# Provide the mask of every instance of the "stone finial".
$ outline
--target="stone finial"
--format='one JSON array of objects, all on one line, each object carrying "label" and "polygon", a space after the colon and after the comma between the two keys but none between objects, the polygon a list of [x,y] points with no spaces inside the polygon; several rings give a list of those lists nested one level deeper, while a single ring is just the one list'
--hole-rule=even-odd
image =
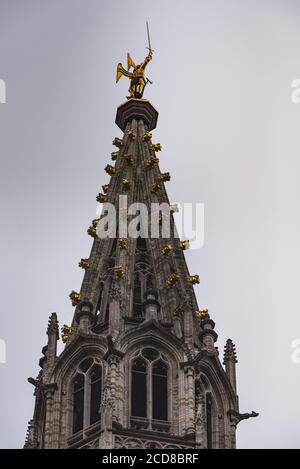
[{"label": "stone finial", "polygon": [[57,340],[59,340],[59,326],[56,313],[52,313],[49,319],[47,331],[47,335],[56,335]]},{"label": "stone finial", "polygon": [[145,320],[155,319],[156,321],[158,318],[158,313],[160,312],[160,308],[161,308],[160,304],[158,301],[158,297],[157,292],[151,289],[145,292],[145,300],[142,305],[145,315]]},{"label": "stone finial", "polygon": [[49,366],[53,365],[55,359],[57,355],[57,342],[59,339],[59,324],[57,318],[57,313],[52,313],[49,319],[47,331],[48,338],[48,342],[46,346],[42,349],[43,356],[40,360],[39,364],[40,364],[41,368],[44,368],[45,364],[49,365]]},{"label": "stone finial", "polygon": [[24,449],[37,449],[39,445],[38,446],[37,433],[37,426],[34,420],[30,420],[28,424],[28,425],[25,442],[24,447]]},{"label": "stone finial", "polygon": [[78,324],[79,330],[80,328],[83,332],[88,333],[90,329],[90,328],[93,324],[94,319],[93,310],[93,305],[90,301],[86,300],[84,300],[79,303],[78,308],[75,315],[75,319]]},{"label": "stone finial", "polygon": [[226,362],[227,361],[231,361],[235,363],[237,363],[238,362],[237,357],[235,345],[231,339],[228,339],[224,348],[224,358],[223,363],[225,366]]},{"label": "stone finial", "polygon": [[225,370],[234,391],[236,392],[237,387],[236,380],[236,363],[238,362],[235,347],[231,339],[228,339],[225,346],[224,351],[224,359],[223,363],[225,366]]},{"label": "stone finial", "polygon": [[216,324],[214,322],[211,318],[207,317],[201,320],[201,329],[202,329],[199,334],[199,338],[204,347],[207,351],[216,353],[216,351],[214,345],[218,338],[218,336],[214,329]]}]

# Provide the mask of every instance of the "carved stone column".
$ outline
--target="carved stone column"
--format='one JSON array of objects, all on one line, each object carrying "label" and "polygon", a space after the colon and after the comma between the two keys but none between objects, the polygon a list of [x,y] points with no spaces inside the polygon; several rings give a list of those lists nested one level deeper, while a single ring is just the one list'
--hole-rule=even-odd
[{"label": "carved stone column", "polygon": [[78,324],[78,329],[85,333],[89,333],[92,325],[93,324],[94,316],[92,312],[93,310],[93,305],[91,302],[87,301],[82,301],[80,303],[76,313],[75,319]]},{"label": "carved stone column", "polygon": [[174,328],[174,332],[177,338],[181,339],[183,336],[182,332],[181,321],[182,315],[177,315],[173,317]]},{"label": "carved stone column", "polygon": [[51,448],[52,429],[53,419],[52,417],[53,403],[54,394],[57,388],[57,386],[54,382],[53,384],[48,384],[43,386],[43,390],[45,399],[46,406],[45,421],[44,447],[44,449],[48,449]]},{"label": "carved stone column", "polygon": [[100,448],[114,448],[114,443],[113,426],[121,426],[119,407],[117,388],[120,362],[123,356],[121,352],[115,349],[113,341],[111,336],[108,336],[108,349],[103,359],[107,363],[101,404],[100,408],[101,418],[101,423]]},{"label": "carved stone column", "polygon": [[214,344],[216,341],[218,337],[217,333],[214,330],[215,324],[213,320],[209,318],[204,318],[201,322],[202,331],[200,332],[199,337],[205,349],[210,353],[216,353],[215,347]]},{"label": "carved stone column", "polygon": [[101,432],[99,442],[99,448],[108,449],[113,448],[113,435],[112,431],[113,421],[113,415],[115,408],[115,402],[113,394],[112,396],[111,377],[111,371],[109,366],[108,366],[104,383],[102,398],[100,409],[101,419]]},{"label": "carved stone column", "polygon": [[143,304],[143,308],[145,315],[145,319],[146,321],[152,319],[157,320],[158,318],[158,314],[160,310],[160,304],[157,300],[158,295],[157,294],[154,290],[148,290],[145,296],[145,300]]},{"label": "carved stone column", "polygon": [[205,397],[201,389],[200,382],[198,378],[195,382],[195,434],[196,448],[207,448],[207,433],[206,429],[207,423],[206,418],[206,414]]},{"label": "carved stone column", "polygon": [[118,406],[117,399],[117,379],[118,369],[120,361],[120,357],[114,354],[112,354],[107,358],[107,362],[110,369],[110,387],[111,399],[114,401],[112,417],[112,423],[120,423],[119,418]]},{"label": "carved stone column", "polygon": [[194,383],[194,369],[192,366],[188,366],[185,370],[185,374],[187,386],[187,402],[186,425],[186,436],[195,434],[194,422],[195,410],[195,406]]},{"label": "carved stone column", "polygon": [[183,316],[184,322],[184,335],[185,343],[192,347],[194,342],[193,316],[192,309],[193,304],[192,303],[192,292],[188,291],[185,296],[184,301],[184,307],[185,311]]},{"label": "carved stone column", "polygon": [[109,296],[109,333],[113,338],[117,335],[120,329],[120,309],[121,295],[121,291],[120,280],[118,281],[113,281],[110,291]]}]

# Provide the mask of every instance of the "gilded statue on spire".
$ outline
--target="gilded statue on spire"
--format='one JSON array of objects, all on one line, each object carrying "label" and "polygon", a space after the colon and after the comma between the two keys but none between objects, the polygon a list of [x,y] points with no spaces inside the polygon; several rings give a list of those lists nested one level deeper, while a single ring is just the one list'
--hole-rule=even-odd
[{"label": "gilded statue on spire", "polygon": [[[145,77],[145,69],[148,63],[152,60],[153,52],[151,48],[150,38],[149,31],[148,23],[147,21],[148,44],[148,48],[149,52],[143,63],[136,65],[128,52],[127,57],[127,70],[123,68],[122,64],[120,62],[117,67],[116,82],[118,82],[123,75],[130,78],[129,96],[126,98],[131,99],[131,98],[142,99],[144,90],[148,82],[152,83],[149,79]],[[133,67],[133,71],[129,70]]]}]

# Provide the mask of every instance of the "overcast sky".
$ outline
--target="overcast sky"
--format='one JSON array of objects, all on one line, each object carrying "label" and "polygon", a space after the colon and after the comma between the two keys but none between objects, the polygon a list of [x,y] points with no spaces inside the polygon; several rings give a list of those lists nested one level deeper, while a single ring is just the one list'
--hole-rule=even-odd
[{"label": "overcast sky", "polygon": [[0,0],[0,79],[6,80],[7,104],[0,104],[1,206],[1,314],[0,339],[5,340],[7,348],[7,364],[0,364],[1,395],[0,404],[0,447],[21,447],[24,443],[27,421],[32,418],[34,401],[27,377],[37,375],[41,348],[45,344],[48,315],[56,310],[61,324],[71,322],[73,311],[68,295],[72,289],[79,291],[83,273],[77,266],[79,259],[88,257],[92,241],[85,231],[96,212],[95,195],[108,179],[103,169],[110,159],[112,137],[122,136],[114,123],[116,110],[127,94],[128,81],[124,79],[115,85],[116,64],[121,60],[125,66],[128,50],[136,61],[142,60],[147,52],[145,21],[150,21],[154,57],[146,72],[154,84],[147,88],[146,95],[159,111],[158,129],[154,131],[154,141],[162,143],[161,170],[171,172],[172,180],[167,186],[171,201],[205,203],[205,246],[200,250],[186,252],[190,272],[200,274],[201,284],[195,288],[200,307],[207,307],[216,323],[220,350],[229,336],[236,343],[239,361],[237,372],[241,412],[258,411],[261,417],[240,423],[237,440],[239,448],[300,448],[300,365],[291,360],[293,340],[300,339],[300,300],[299,296],[300,234],[299,136],[300,106],[291,102],[291,82],[300,76],[300,4],[298,0],[157,0],[133,2],[116,0]]}]

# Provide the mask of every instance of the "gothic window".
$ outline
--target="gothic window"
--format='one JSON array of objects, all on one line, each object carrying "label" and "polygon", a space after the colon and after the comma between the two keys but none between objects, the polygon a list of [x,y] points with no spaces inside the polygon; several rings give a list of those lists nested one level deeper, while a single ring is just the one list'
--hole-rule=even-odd
[{"label": "gothic window", "polygon": [[109,294],[111,286],[112,280],[111,276],[109,276],[106,278],[105,285],[105,300],[104,305],[105,303],[104,318],[104,322],[108,322],[109,318]]},{"label": "gothic window", "polygon": [[84,395],[85,377],[82,373],[78,373],[75,378],[73,386],[73,434],[83,429],[84,406]]},{"label": "gothic window", "polygon": [[141,251],[147,251],[147,247],[146,243],[145,238],[144,238],[140,236],[137,239],[137,249]]},{"label": "gothic window", "polygon": [[93,363],[93,359],[92,358],[88,358],[86,359],[82,362],[81,363],[79,366],[79,370],[84,373],[86,373],[92,364]]},{"label": "gothic window", "polygon": [[117,240],[115,237],[114,239],[111,250],[110,255],[111,256],[115,256],[115,254],[117,246]]},{"label": "gothic window", "polygon": [[107,301],[105,313],[104,318],[104,322],[108,322],[109,318],[109,301]]},{"label": "gothic window", "polygon": [[146,363],[143,359],[139,357],[134,362],[132,365],[132,384],[131,407],[132,415],[138,417],[147,417],[147,367]]},{"label": "gothic window", "polygon": [[154,288],[153,283],[153,277],[151,273],[149,273],[146,277],[146,290],[152,290]]},{"label": "gothic window", "polygon": [[133,294],[133,310],[132,314],[134,318],[138,318],[142,316],[142,291],[140,278],[139,274],[136,274],[135,276]]},{"label": "gothic window", "polygon": [[134,281],[133,295],[132,314],[133,318],[139,318],[143,317],[142,305],[145,297],[146,291],[153,288],[153,284],[151,275],[148,270],[146,264],[140,264],[137,266],[138,270],[135,274]]},{"label": "gothic window", "polygon": [[101,305],[103,293],[103,283],[101,283],[100,286],[99,291],[99,295],[97,304],[97,308],[96,309],[97,315],[100,314],[101,310]]},{"label": "gothic window", "polygon": [[[106,273],[106,275],[105,279],[101,282],[100,286],[100,290],[98,299],[97,310],[97,322],[100,324],[106,323],[108,321],[109,317],[109,294],[111,282],[111,277],[110,275]],[[108,271],[111,269],[107,269]]]},{"label": "gothic window", "polygon": [[152,361],[153,361],[158,357],[159,353],[154,349],[148,348],[144,348],[142,352],[142,356],[144,357],[151,362]]},{"label": "gothic window", "polygon": [[160,420],[168,420],[167,397],[168,392],[167,385],[168,367],[162,360],[158,360],[152,367],[152,385],[153,407],[153,418]]},{"label": "gothic window", "polygon": [[100,418],[99,409],[100,409],[102,385],[102,367],[93,358],[87,358],[80,363],[76,374],[73,380],[72,391],[73,389],[73,434],[97,422]]},{"label": "gothic window", "polygon": [[147,291],[154,288],[152,267],[147,249],[147,244],[145,238],[138,236],[136,244],[135,260],[134,269],[133,289],[132,304],[132,317],[138,319],[143,318],[143,313],[142,306],[145,295]]},{"label": "gothic window", "polygon": [[90,425],[98,421],[100,416],[99,412],[101,401],[101,388],[102,370],[100,365],[94,364],[91,370],[90,375],[91,396],[90,397]]},{"label": "gothic window", "polygon": [[158,351],[150,348],[144,348],[139,355],[132,363],[131,372],[131,417],[139,417],[157,420],[168,421],[168,366],[161,356]]},{"label": "gothic window", "polygon": [[211,395],[212,394],[208,393],[206,395],[206,411],[207,431],[207,448],[210,449],[212,448],[212,400]]}]

